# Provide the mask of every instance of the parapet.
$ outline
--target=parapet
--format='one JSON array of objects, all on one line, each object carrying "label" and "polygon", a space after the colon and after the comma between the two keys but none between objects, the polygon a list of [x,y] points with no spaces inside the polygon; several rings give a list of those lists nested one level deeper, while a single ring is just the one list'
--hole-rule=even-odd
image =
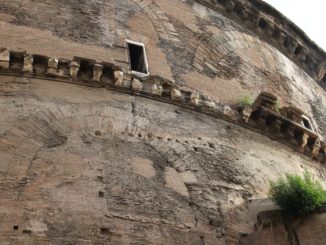
[{"label": "parapet", "polygon": [[323,86],[326,81],[326,53],[320,48],[299,28],[292,22],[279,12],[268,4],[260,0],[195,0],[195,1],[221,13],[238,22],[246,27],[279,50],[298,65]]},{"label": "parapet", "polygon": [[22,76],[71,83],[113,90],[145,97],[176,105],[201,112],[214,117],[225,120],[258,132],[289,146],[298,151],[325,165],[326,161],[326,144],[320,140],[318,133],[313,129],[308,118],[301,109],[291,106],[287,106],[282,108],[278,108],[277,98],[274,94],[263,92],[258,96],[253,104],[241,105],[226,105],[207,96],[185,87],[181,87],[168,80],[158,76],[140,77],[130,72],[126,72],[120,67],[108,62],[99,62],[95,60],[79,57],[75,57],[71,60],[63,59],[35,54],[29,54],[26,52],[17,52],[0,49],[0,75]]}]

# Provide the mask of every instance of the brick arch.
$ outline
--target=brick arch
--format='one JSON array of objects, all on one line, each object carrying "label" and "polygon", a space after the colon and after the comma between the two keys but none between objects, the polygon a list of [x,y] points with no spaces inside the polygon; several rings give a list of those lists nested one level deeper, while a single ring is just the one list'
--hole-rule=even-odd
[{"label": "brick arch", "polygon": [[260,69],[270,69],[260,60],[269,60],[274,58],[272,57],[267,57],[264,59],[255,60],[243,56],[246,55],[252,54],[258,57],[265,56],[267,52],[261,52],[261,49],[266,49],[267,47],[264,42],[250,35],[236,31],[222,31],[217,34],[206,35],[201,39],[196,49],[193,60],[193,67],[200,72],[205,72],[213,78],[217,76],[221,76],[227,78],[233,78],[238,76],[241,63],[245,62],[251,64]]},{"label": "brick arch", "polygon": [[[46,109],[40,110],[33,115],[29,116],[25,121],[16,125],[0,138],[0,144],[1,148],[6,147],[9,154],[13,156],[8,165],[20,169],[19,173],[15,176],[16,180],[11,180],[14,184],[18,181],[24,181],[24,185],[21,190],[22,194],[24,188],[39,188],[39,185],[45,184],[41,181],[46,181],[52,184],[53,180],[43,177],[36,178],[32,165],[45,153],[69,143],[69,138],[75,134],[80,135],[92,135],[100,140],[109,140],[108,135],[114,135],[119,138],[126,139],[137,140],[155,151],[167,162],[170,169],[174,169],[176,176],[188,171],[190,166],[196,166],[197,171],[205,172],[197,163],[190,153],[189,149],[181,142],[176,141],[175,137],[171,136],[168,132],[162,131],[160,127],[153,125],[147,118],[140,117],[127,110],[100,105],[85,105],[81,106],[69,105],[56,105]],[[203,220],[194,222],[203,222],[206,226],[216,215],[216,219],[220,219],[217,205],[212,201],[204,201],[201,191],[196,190],[203,189],[208,193],[212,192],[205,182],[195,184],[197,187],[193,190],[186,185],[190,205],[189,209],[196,215],[204,216]],[[187,230],[192,227],[177,224],[170,224],[178,228]],[[69,184],[69,180],[58,184],[56,188],[64,188]],[[21,210],[25,209],[25,198],[19,198],[17,201],[21,200]],[[82,177],[76,177],[77,183],[84,183]],[[44,207],[48,204],[46,200],[38,200]],[[12,176],[4,175],[5,178]],[[48,168],[43,171],[50,171]]]},{"label": "brick arch", "polygon": [[139,5],[139,6],[149,18],[153,24],[154,27],[161,41],[166,41],[171,42],[178,43],[180,42],[179,35],[176,29],[173,24],[169,19],[169,18],[164,12],[160,10],[160,8],[154,1],[132,0],[132,2],[133,2]]}]

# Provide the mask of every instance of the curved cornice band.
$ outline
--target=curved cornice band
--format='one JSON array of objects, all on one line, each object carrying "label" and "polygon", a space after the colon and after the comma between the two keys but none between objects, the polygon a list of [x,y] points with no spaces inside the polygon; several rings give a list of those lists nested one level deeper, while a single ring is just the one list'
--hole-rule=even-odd
[{"label": "curved cornice band", "polygon": [[324,87],[326,83],[326,53],[311,40],[301,29],[270,5],[260,0],[194,0],[198,3],[217,11],[238,22],[248,28],[267,42],[271,44],[293,61]]}]

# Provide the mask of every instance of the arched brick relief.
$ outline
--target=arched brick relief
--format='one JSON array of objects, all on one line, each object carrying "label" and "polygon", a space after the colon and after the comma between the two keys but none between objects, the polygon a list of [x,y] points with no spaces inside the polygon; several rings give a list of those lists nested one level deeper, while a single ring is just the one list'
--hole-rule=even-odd
[{"label": "arched brick relief", "polygon": [[161,10],[157,4],[153,1],[149,0],[131,0],[136,3],[137,3],[148,16],[152,22],[159,37],[161,41],[162,40],[170,42],[180,42],[179,37],[179,35],[176,30],[174,26],[170,21],[168,16],[163,12]]},{"label": "arched brick relief", "polygon": [[[182,214],[188,218],[178,223],[172,222],[178,214],[179,206],[175,211],[166,213],[163,219],[154,218],[149,221],[155,225],[159,225],[163,222],[167,224],[172,228],[183,230],[196,230],[194,232],[222,234],[226,228],[213,221],[222,219],[222,211],[217,199],[218,195],[205,176],[205,171],[197,162],[187,145],[197,140],[191,139],[180,141],[148,120],[125,110],[101,105],[58,105],[39,111],[11,129],[0,137],[0,148],[8,153],[8,165],[2,175],[8,182],[15,184],[19,181],[24,183],[19,190],[17,202],[27,203],[33,201],[28,193],[47,191],[48,198],[42,201],[42,206],[50,211],[49,200],[62,210],[74,212],[89,212],[89,203],[79,202],[75,204],[75,200],[93,198],[90,189],[103,189],[106,184],[106,192],[111,196],[104,202],[93,204],[91,212],[95,216],[105,210],[105,215],[109,218],[122,218],[137,221],[142,220],[141,214],[130,217],[124,217],[125,208],[122,199],[126,197],[125,190],[115,190],[112,184],[116,181],[120,181],[119,186],[129,186],[128,192],[136,183],[143,185],[138,178],[149,179],[147,185],[139,188],[148,189],[152,196],[158,195],[161,191],[149,178],[159,178],[161,183],[165,183],[165,192],[177,193],[179,200],[185,199],[189,206],[183,208]],[[128,147],[126,142],[130,142],[140,149],[139,153],[147,151],[151,154],[161,158],[160,169],[154,161],[141,166],[141,174],[135,170],[144,159],[138,157],[138,162],[129,168],[127,163],[120,167],[116,165],[114,167],[115,174],[104,173],[106,165],[115,164],[114,158],[104,159],[106,154],[111,157],[122,155],[126,161],[131,163],[137,159],[129,159],[119,146],[113,155],[106,152],[102,145],[108,144],[112,151],[119,143],[127,152]],[[130,172],[130,180],[119,178],[119,171]],[[175,205],[170,201],[165,199],[165,203],[159,204],[157,213],[164,212],[159,205]],[[116,208],[112,210],[108,209],[113,202],[120,202],[121,209]],[[201,139],[202,148],[212,148],[205,140]],[[48,175],[56,175],[52,182],[44,182]],[[21,219],[21,213],[16,213],[16,220]],[[83,188],[89,191],[81,193],[78,188]],[[91,178],[98,178],[99,182],[94,183]],[[92,158],[85,157],[89,153],[93,154]],[[152,171],[148,177],[145,171]],[[74,210],[70,210],[69,206],[75,206]],[[207,231],[202,227],[211,227]],[[80,153],[81,148],[86,154]],[[40,214],[46,210],[40,209]],[[229,192],[235,194],[237,190]],[[27,220],[32,218],[26,215]]]}]

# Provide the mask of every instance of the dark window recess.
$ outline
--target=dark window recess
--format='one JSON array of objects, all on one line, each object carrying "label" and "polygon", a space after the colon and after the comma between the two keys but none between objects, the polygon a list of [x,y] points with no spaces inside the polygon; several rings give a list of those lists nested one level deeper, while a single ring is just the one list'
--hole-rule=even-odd
[{"label": "dark window recess", "polygon": [[98,195],[99,193],[99,197],[104,197],[104,192],[100,191],[99,191]]},{"label": "dark window recess", "polygon": [[312,128],[309,121],[307,119],[303,118],[302,119],[303,123],[305,127],[311,130],[312,130]]},{"label": "dark window recess", "polygon": [[18,230],[19,228],[19,226],[18,225],[14,225],[13,228],[13,230]]},{"label": "dark window recess", "polygon": [[130,43],[128,43],[129,56],[130,58],[131,70],[138,72],[147,74],[148,73],[146,65],[145,56],[145,51],[143,46],[138,45]]}]

